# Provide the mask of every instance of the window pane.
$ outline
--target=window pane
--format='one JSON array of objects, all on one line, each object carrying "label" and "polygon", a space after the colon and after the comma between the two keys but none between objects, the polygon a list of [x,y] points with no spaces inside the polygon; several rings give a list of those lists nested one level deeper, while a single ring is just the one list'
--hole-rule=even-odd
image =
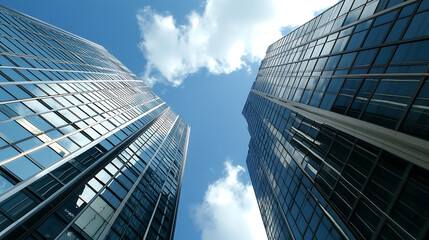
[{"label": "window pane", "polygon": [[429,10],[428,12],[424,12],[419,14],[416,14],[410,24],[405,34],[404,39],[417,38],[415,37],[427,36],[429,33]]},{"label": "window pane", "polygon": [[99,237],[103,228],[102,228],[106,223],[103,218],[99,215],[91,208],[87,208],[83,214],[75,221],[76,225],[80,227],[84,232],[90,236],[95,239]]},{"label": "window pane", "polygon": [[401,36],[407,23],[408,23],[409,18],[402,18],[404,19],[397,20],[394,25],[385,41],[386,43],[400,40],[400,36]]},{"label": "window pane", "polygon": [[13,184],[5,178],[4,177],[0,175],[0,194],[4,192],[9,189],[9,188],[13,186]]},{"label": "window pane", "polygon": [[369,33],[363,45],[363,47],[372,46],[377,45],[382,43],[389,27],[391,25],[389,24],[385,24],[380,26],[372,28]]},{"label": "window pane", "polygon": [[429,40],[424,40],[426,41],[422,41],[404,44],[399,45],[392,59],[392,63],[400,62],[419,61],[429,61],[429,54],[427,54],[427,49],[429,49]]},{"label": "window pane", "polygon": [[402,127],[401,126],[401,131],[429,140],[429,109],[426,107],[429,106],[429,82],[427,81],[423,86],[412,107],[406,118]]},{"label": "window pane", "polygon": [[54,215],[53,215],[47,219],[37,230],[39,233],[47,239],[55,239],[58,235],[66,226],[66,224],[64,222]]},{"label": "window pane", "polygon": [[369,50],[361,51],[356,58],[354,63],[352,64],[355,66],[370,65],[377,51],[377,49],[371,49]]},{"label": "window pane", "polygon": [[26,157],[22,157],[15,160],[4,165],[5,166],[15,174],[19,177],[24,180],[33,175],[41,171],[42,170],[38,167]]},{"label": "window pane", "polygon": [[388,79],[382,79],[375,92],[369,104],[363,117],[363,119],[380,125],[385,127],[394,128],[396,124],[398,119],[400,119],[410,100],[410,98],[414,92],[418,84],[418,80],[410,80]]}]

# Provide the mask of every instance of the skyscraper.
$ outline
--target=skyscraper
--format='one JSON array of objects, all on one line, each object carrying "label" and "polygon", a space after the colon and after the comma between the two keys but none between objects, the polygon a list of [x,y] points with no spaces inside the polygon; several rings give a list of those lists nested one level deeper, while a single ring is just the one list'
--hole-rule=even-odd
[{"label": "skyscraper", "polygon": [[173,235],[190,129],[167,105],[120,62],[99,45],[6,7],[0,7],[0,239],[172,239]]},{"label": "skyscraper", "polygon": [[243,110],[251,137],[247,163],[263,220],[269,239],[429,239],[429,232],[429,73],[429,0],[346,0],[339,2],[316,17],[269,46]]}]

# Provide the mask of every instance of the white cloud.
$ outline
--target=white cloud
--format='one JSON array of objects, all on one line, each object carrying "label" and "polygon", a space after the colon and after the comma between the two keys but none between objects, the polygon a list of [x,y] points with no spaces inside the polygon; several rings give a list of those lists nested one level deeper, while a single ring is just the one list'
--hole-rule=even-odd
[{"label": "white cloud", "polygon": [[206,0],[202,14],[194,11],[189,14],[184,25],[178,25],[170,13],[160,14],[148,7],[140,10],[137,15],[138,22],[140,27],[142,40],[139,45],[147,61],[146,67],[143,78],[148,84],[152,85],[157,82],[165,82],[177,87],[190,74],[197,72],[201,68],[206,68],[210,73],[215,74],[229,73],[247,66],[251,62],[258,61],[263,58],[268,45],[281,37],[281,31],[283,27],[300,25],[314,17],[314,12],[328,7],[334,4],[339,0],[306,0],[300,1],[292,0]]},{"label": "white cloud", "polygon": [[253,240],[262,240],[267,239],[265,231],[256,200],[253,188],[250,184],[243,183],[239,178],[240,173],[244,171],[243,167],[239,165],[233,166],[229,161],[225,161],[226,176],[209,185],[204,197],[204,201],[196,207],[194,218],[197,225],[202,231],[202,240],[235,240],[240,239]]}]

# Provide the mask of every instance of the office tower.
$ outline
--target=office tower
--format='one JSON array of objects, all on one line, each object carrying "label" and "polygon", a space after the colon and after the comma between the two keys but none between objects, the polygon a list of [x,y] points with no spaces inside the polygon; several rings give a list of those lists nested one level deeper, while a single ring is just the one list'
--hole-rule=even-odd
[{"label": "office tower", "polygon": [[190,129],[168,105],[155,94],[121,63],[101,46],[11,9],[0,6],[0,194],[0,239],[172,239],[173,235]]},{"label": "office tower", "polygon": [[429,90],[428,68],[429,58],[429,0],[402,0],[348,0],[339,2],[319,15],[269,46],[243,110],[251,137],[247,163],[267,234],[269,239],[428,239],[429,219]]}]

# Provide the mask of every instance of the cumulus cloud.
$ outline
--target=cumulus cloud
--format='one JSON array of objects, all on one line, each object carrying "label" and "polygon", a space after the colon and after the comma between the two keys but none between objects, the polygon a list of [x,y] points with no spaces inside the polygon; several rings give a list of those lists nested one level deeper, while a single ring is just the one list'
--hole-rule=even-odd
[{"label": "cumulus cloud", "polygon": [[314,17],[314,12],[328,7],[334,4],[339,0],[306,0],[302,1],[288,0],[207,0],[201,13],[193,11],[188,15],[184,25],[179,25],[170,13],[158,13],[148,6],[141,10],[136,14],[141,33],[142,40],[139,46],[147,61],[146,69],[142,77],[148,84],[152,85],[157,82],[162,82],[177,86],[181,84],[184,78],[202,68],[206,68],[211,74],[227,74],[247,66],[252,62],[258,61],[263,58],[268,45],[281,37],[281,31],[284,27],[300,25]]},{"label": "cumulus cloud", "polygon": [[263,224],[252,185],[243,183],[239,178],[240,173],[244,171],[243,167],[239,165],[233,166],[228,160],[225,164],[226,176],[221,178],[209,185],[208,189],[205,194],[204,201],[196,207],[194,218],[196,223],[202,232],[201,240],[235,240],[239,239],[254,240],[262,240],[267,239]]}]

